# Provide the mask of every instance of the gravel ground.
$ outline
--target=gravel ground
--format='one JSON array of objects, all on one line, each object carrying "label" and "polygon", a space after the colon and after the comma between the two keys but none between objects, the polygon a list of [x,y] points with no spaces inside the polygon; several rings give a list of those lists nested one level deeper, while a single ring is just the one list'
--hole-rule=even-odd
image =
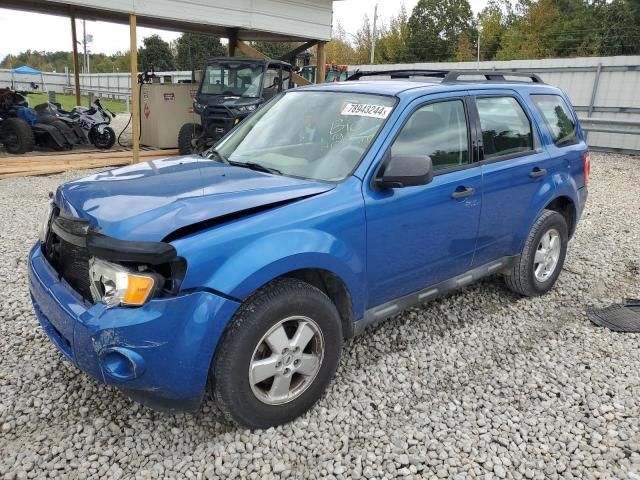
[{"label": "gravel ground", "polygon": [[639,157],[593,155],[592,186],[587,211],[569,248],[568,262],[556,288],[543,298],[522,299],[509,292],[499,279],[491,279],[421,308],[412,309],[346,344],[339,371],[327,395],[306,416],[280,428],[251,432],[221,422],[212,403],[207,402],[197,416],[159,414],[133,403],[113,388],[96,383],[63,360],[39,328],[28,298],[25,257],[36,236],[37,220],[49,190],[80,173],[0,181],[0,281],[3,287],[0,302],[0,478],[224,478],[241,477],[428,478],[604,478],[640,480],[640,335],[612,333],[589,323],[584,313],[587,306],[614,303],[626,297],[640,297],[640,182]]}]

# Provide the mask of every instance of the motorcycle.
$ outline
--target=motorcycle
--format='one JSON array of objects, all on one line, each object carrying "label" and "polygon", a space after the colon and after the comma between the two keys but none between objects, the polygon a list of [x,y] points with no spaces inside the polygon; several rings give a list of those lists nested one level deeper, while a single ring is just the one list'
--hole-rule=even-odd
[{"label": "motorcycle", "polygon": [[75,106],[71,111],[64,110],[59,103],[46,103],[36,106],[35,109],[41,116],[50,116],[66,123],[81,139],[82,143],[91,144],[100,149],[110,149],[114,144],[116,140],[116,136],[114,130],[108,126],[116,115],[111,111],[103,107],[99,99],[95,99],[90,107]]}]

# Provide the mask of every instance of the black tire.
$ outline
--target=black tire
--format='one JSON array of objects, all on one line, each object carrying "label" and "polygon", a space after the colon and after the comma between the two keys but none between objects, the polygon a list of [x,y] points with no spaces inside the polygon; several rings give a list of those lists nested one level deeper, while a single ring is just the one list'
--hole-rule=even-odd
[{"label": "black tire", "polygon": [[97,148],[106,150],[112,148],[116,140],[116,136],[114,130],[110,127],[105,127],[102,133],[98,133],[97,129],[92,129],[89,134],[89,138],[92,144]]},{"label": "black tire", "polygon": [[20,118],[6,118],[0,122],[0,140],[4,145],[7,152],[13,154],[22,154],[33,150],[35,143],[35,139],[33,131],[30,125]]},{"label": "black tire", "polygon": [[[515,292],[528,297],[540,296],[549,291],[555,284],[564,264],[568,242],[568,229],[565,218],[557,212],[549,210],[544,210],[533,225],[525,242],[522,253],[509,272],[505,277],[505,281],[508,287]],[[552,271],[548,272],[548,277],[541,281],[536,275],[536,254],[544,235],[552,231],[559,233],[560,249],[559,256]]]},{"label": "black tire", "polygon": [[[343,340],[341,321],[336,307],[324,293],[308,283],[293,279],[279,279],[260,289],[243,304],[230,323],[220,343],[211,368],[210,388],[220,409],[227,418],[245,427],[252,428],[266,428],[289,422],[309,410],[322,395],[335,373],[340,358]],[[292,399],[277,405],[267,403],[256,394],[249,378],[249,371],[252,360],[258,353],[265,337],[279,322],[294,316],[303,316],[313,320],[321,335],[316,334],[308,344],[322,338],[323,352],[317,373],[308,377],[295,373],[291,374],[291,386],[298,382],[305,382],[306,387]],[[287,365],[295,365],[295,361],[282,357],[281,370]],[[267,388],[271,379],[271,388],[276,377],[267,377]],[[287,331],[288,341],[294,342],[295,337]],[[275,351],[270,351],[268,358],[273,358]]]},{"label": "black tire", "polygon": [[182,126],[179,131],[178,139],[178,143],[179,153],[182,155],[189,155],[196,152],[194,145],[194,140],[198,138],[202,133],[202,129],[201,125],[193,123],[187,123]]}]

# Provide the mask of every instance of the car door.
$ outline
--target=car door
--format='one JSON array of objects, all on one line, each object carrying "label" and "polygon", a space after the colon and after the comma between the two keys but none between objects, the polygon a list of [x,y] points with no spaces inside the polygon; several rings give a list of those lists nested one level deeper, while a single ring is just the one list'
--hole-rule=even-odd
[{"label": "car door", "polygon": [[[404,122],[393,131],[381,149],[377,167],[369,182],[363,182],[367,224],[368,307],[373,307],[462,273],[470,268],[474,252],[481,205],[481,167],[473,162],[471,130],[469,123],[470,114],[466,92],[453,94],[430,96],[428,100],[418,100],[408,107],[410,113]],[[376,188],[374,181],[385,153],[390,150],[391,162],[395,156],[430,155],[433,165],[434,179],[426,185],[384,189]]]},{"label": "car door", "polygon": [[550,180],[554,166],[550,164],[549,156],[539,140],[539,131],[532,119],[531,111],[521,97],[514,90],[473,91],[472,101],[477,119],[476,123],[480,145],[480,160],[483,181],[482,208],[474,266],[478,266],[498,258],[519,253],[519,240],[530,219],[529,209],[542,183]]}]

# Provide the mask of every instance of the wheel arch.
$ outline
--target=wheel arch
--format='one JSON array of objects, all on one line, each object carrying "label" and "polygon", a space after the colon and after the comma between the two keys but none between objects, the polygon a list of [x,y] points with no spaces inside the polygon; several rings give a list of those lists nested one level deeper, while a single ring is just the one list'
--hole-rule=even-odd
[{"label": "wheel arch", "polygon": [[569,238],[572,238],[573,235],[577,226],[577,209],[574,201],[569,197],[565,195],[561,195],[554,198],[554,199],[547,203],[543,210],[550,210],[558,212],[564,217],[567,224]]}]

